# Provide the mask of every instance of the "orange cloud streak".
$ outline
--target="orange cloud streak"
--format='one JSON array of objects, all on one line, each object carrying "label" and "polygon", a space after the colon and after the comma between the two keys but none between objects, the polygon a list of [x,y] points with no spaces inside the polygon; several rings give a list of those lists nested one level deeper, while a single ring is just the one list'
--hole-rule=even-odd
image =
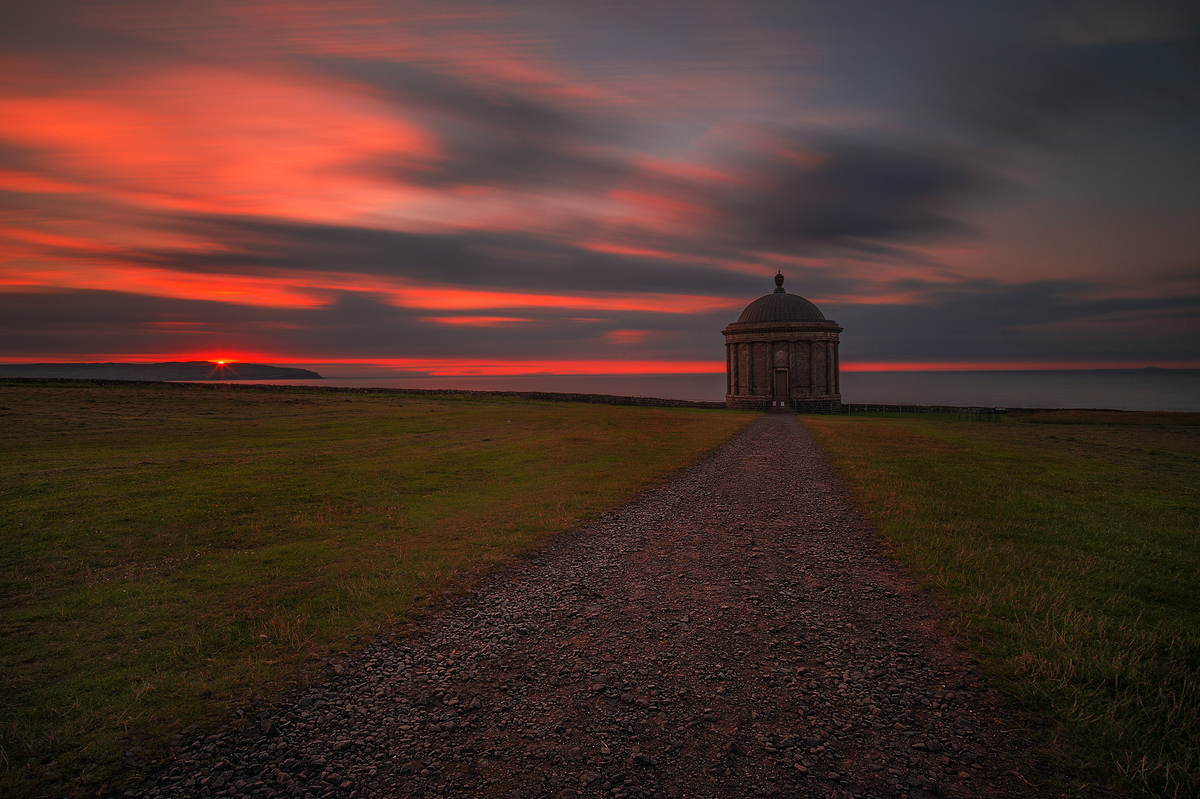
[{"label": "orange cloud streak", "polygon": [[0,170],[0,189],[13,192],[40,193],[58,194],[93,191],[91,187],[78,183],[71,183],[46,177],[32,173],[9,170]]},{"label": "orange cloud streak", "polygon": [[396,281],[391,283],[375,283],[374,291],[389,296],[389,301],[398,306],[443,310],[480,310],[500,308],[533,308],[573,310],[650,311],[681,314],[702,313],[733,307],[742,304],[727,299],[692,295],[634,293],[628,294],[606,293],[571,295],[465,289],[400,283]]},{"label": "orange cloud streak", "polygon": [[645,330],[627,329],[610,330],[604,335],[607,339],[615,344],[622,345],[641,344],[649,337],[650,331]]},{"label": "orange cloud streak", "polygon": [[620,255],[636,257],[646,257],[670,260],[685,260],[685,256],[667,251],[637,247],[615,243],[579,241],[575,241],[571,244],[580,248],[599,253]]},{"label": "orange cloud streak", "polygon": [[494,316],[483,316],[453,316],[421,317],[419,321],[436,324],[486,327],[490,327],[516,323],[526,323],[535,321],[529,318]]},{"label": "orange cloud streak", "polygon": [[329,304],[331,294],[302,285],[294,285],[297,281],[266,277],[219,274],[186,273],[148,267],[134,267],[121,264],[92,263],[71,267],[57,265],[43,267],[33,271],[0,268],[0,289],[32,291],[57,290],[87,290],[114,291],[178,299],[223,302],[262,307],[314,308]]},{"label": "orange cloud streak", "polygon": [[461,359],[385,359],[366,362],[340,361],[335,363],[374,365],[404,370],[419,371],[430,375],[447,377],[456,376],[574,375],[637,375],[723,373],[726,365],[720,361],[649,360],[483,360]]},{"label": "orange cloud streak", "polygon": [[79,250],[87,252],[97,252],[114,251],[120,249],[115,245],[101,240],[71,236],[41,231],[34,229],[13,227],[0,225],[0,238],[48,247]]}]

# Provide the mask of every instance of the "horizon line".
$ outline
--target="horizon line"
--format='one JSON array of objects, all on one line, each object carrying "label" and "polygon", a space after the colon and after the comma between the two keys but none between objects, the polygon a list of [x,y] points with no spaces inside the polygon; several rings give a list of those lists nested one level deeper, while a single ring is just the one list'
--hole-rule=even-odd
[{"label": "horizon line", "polygon": [[[105,356],[0,357],[0,365],[20,365],[38,363],[72,364],[81,363],[148,364],[174,362],[220,362],[230,366],[240,363],[305,367],[312,369],[352,366],[397,371],[403,374],[376,374],[341,379],[365,379],[443,377],[522,376],[638,375],[722,374],[727,367],[724,361],[681,360],[555,359],[522,360],[518,359],[414,358],[305,358],[259,354],[221,355],[168,355],[126,354]],[[943,362],[917,361],[853,361],[840,363],[840,371],[848,373],[873,372],[1066,371],[1154,369],[1200,370],[1200,361],[965,361]]]}]

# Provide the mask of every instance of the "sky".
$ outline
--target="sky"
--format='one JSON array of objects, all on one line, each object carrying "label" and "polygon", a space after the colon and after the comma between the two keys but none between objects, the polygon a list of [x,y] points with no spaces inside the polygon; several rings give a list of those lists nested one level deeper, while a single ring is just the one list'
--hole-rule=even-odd
[{"label": "sky", "polygon": [[783,272],[787,291],[809,298],[842,327],[842,369],[1200,367],[1200,6],[1182,2],[802,2],[446,1],[51,2],[0,4],[0,362],[222,360],[314,365],[339,374],[658,374],[724,372],[723,328]]}]

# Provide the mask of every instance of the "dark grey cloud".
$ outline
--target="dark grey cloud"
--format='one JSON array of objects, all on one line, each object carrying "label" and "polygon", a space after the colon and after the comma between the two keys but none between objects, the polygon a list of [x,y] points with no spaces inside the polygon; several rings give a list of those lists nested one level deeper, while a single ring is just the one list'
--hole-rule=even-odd
[{"label": "dark grey cloud", "polygon": [[930,84],[938,91],[937,101],[950,116],[970,129],[1046,145],[1057,138],[1057,129],[1064,120],[1073,119],[1086,109],[1093,108],[1104,95],[1103,80],[1079,55],[1062,48],[1029,45],[1025,46],[972,48],[947,55]]},{"label": "dark grey cloud", "polygon": [[0,6],[0,47],[6,50],[21,52],[37,52],[63,49],[68,53],[84,51],[110,51],[118,44],[130,44],[129,38],[94,28],[81,20],[83,5],[73,0],[49,0],[36,3],[7,2]]},{"label": "dark grey cloud", "polygon": [[573,244],[526,233],[474,232],[423,234],[344,226],[213,218],[173,220],[187,230],[220,243],[223,249],[206,252],[148,251],[126,253],[125,260],[194,272],[254,274],[319,272],[337,272],[385,275],[464,287],[539,291],[660,292],[733,296],[758,290],[754,277],[699,263],[678,262],[657,258],[594,252]]},{"label": "dark grey cloud", "polygon": [[512,91],[473,86],[458,78],[409,63],[377,60],[364,60],[330,56],[308,56],[302,61],[329,74],[371,87],[404,108],[428,111],[480,125],[496,131],[543,135],[556,140],[587,138],[592,126],[581,115],[558,108]]},{"label": "dark grey cloud", "polygon": [[1193,3],[1093,3],[1048,3],[1032,7],[1014,6],[1005,24],[992,28],[965,28],[958,37],[947,37],[934,44],[919,71],[921,107],[939,112],[969,133],[982,135],[999,144],[1010,142],[1061,147],[1083,136],[1107,114],[1185,113],[1196,118],[1200,109],[1200,12]]},{"label": "dark grey cloud", "polygon": [[[592,311],[554,308],[470,310],[406,308],[391,307],[373,295],[345,292],[327,307],[292,313],[305,321],[290,342],[304,352],[353,353],[357,356],[383,357],[461,357],[483,359],[603,359],[620,357],[715,360],[721,357],[723,341],[719,331],[737,316],[725,312],[702,315],[677,315],[646,311]],[[482,315],[515,316],[529,321],[484,326],[439,323],[436,319]],[[607,336],[614,330],[638,330],[650,333],[646,340],[622,349]]]},{"label": "dark grey cloud", "polygon": [[0,141],[0,169],[53,174],[43,153],[31,148],[7,141]]},{"label": "dark grey cloud", "polygon": [[341,357],[348,352],[383,357],[422,348],[419,343],[430,327],[418,322],[413,313],[386,305],[366,296],[348,295],[322,308],[276,308],[88,290],[14,294],[0,292],[0,311],[6,322],[0,330],[0,351],[59,354],[78,352],[82,341],[90,352],[141,353],[158,351],[207,353],[261,351],[283,354],[295,352],[319,361],[320,357]]},{"label": "dark grey cloud", "polygon": [[1142,360],[1200,360],[1200,340],[1183,325],[1140,325],[1136,336],[1118,321],[1123,317],[1194,319],[1200,315],[1200,296],[1183,296],[1165,299],[1137,299],[1129,298],[1079,299],[1095,293],[1097,285],[1082,281],[1036,281],[1009,285],[987,280],[963,280],[947,286],[914,281],[896,286],[924,292],[924,301],[913,304],[832,305],[822,310],[843,325],[843,358],[849,361],[956,361],[1088,360],[1099,361]]},{"label": "dark grey cloud", "polygon": [[[117,75],[138,72],[150,72],[186,58],[196,59],[195,53],[185,54],[179,49],[133,34],[96,24],[90,18],[99,13],[119,7],[118,3],[100,5],[86,0],[47,0],[43,2],[0,2],[0,51],[21,56],[39,57],[39,79],[43,86],[54,80],[73,89],[103,84]],[[0,75],[0,85],[11,81],[21,86],[20,80],[29,76],[18,74]]]},{"label": "dark grey cloud", "polygon": [[794,152],[780,152],[770,161],[755,165],[759,188],[753,195],[738,198],[724,207],[752,245],[775,249],[809,248],[834,245],[855,247],[872,246],[870,240],[925,239],[963,234],[967,229],[953,215],[960,201],[991,186],[981,169],[951,155],[928,148],[895,148],[844,138],[796,148]]},{"label": "dark grey cloud", "polygon": [[[5,320],[0,329],[0,351],[10,355],[17,353],[43,353],[47,355],[64,355],[80,352],[141,353],[159,346],[183,351],[217,345],[231,346],[236,342],[232,336],[222,337],[221,332],[233,326],[243,330],[248,317],[273,324],[288,323],[286,316],[267,310],[246,308],[220,303],[195,302],[117,292],[80,290],[43,292],[0,293],[0,317]],[[161,329],[155,326],[161,322],[177,323]]]},{"label": "dark grey cloud", "polygon": [[382,158],[360,165],[361,169],[407,182],[439,186],[562,183],[574,185],[608,185],[630,173],[630,166],[605,150],[620,137],[618,125],[583,109],[560,106],[513,89],[475,85],[456,77],[410,63],[325,56],[304,57],[303,63],[325,74],[364,85],[404,110],[405,115],[416,116],[437,129],[444,152],[440,161],[415,164],[401,154],[395,159]]}]

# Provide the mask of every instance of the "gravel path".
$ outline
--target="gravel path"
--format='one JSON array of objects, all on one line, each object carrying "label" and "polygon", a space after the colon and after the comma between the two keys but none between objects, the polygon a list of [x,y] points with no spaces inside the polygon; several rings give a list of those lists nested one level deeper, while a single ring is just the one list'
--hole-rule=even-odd
[{"label": "gravel path", "polygon": [[753,797],[1053,796],[1033,764],[1033,744],[936,625],[943,612],[884,551],[805,429],[790,415],[767,415],[703,462],[635,502],[559,538],[546,549],[489,578],[423,621],[421,629],[335,665],[330,677],[287,705],[251,712],[218,734],[180,743],[173,761],[128,796],[428,797]]}]

